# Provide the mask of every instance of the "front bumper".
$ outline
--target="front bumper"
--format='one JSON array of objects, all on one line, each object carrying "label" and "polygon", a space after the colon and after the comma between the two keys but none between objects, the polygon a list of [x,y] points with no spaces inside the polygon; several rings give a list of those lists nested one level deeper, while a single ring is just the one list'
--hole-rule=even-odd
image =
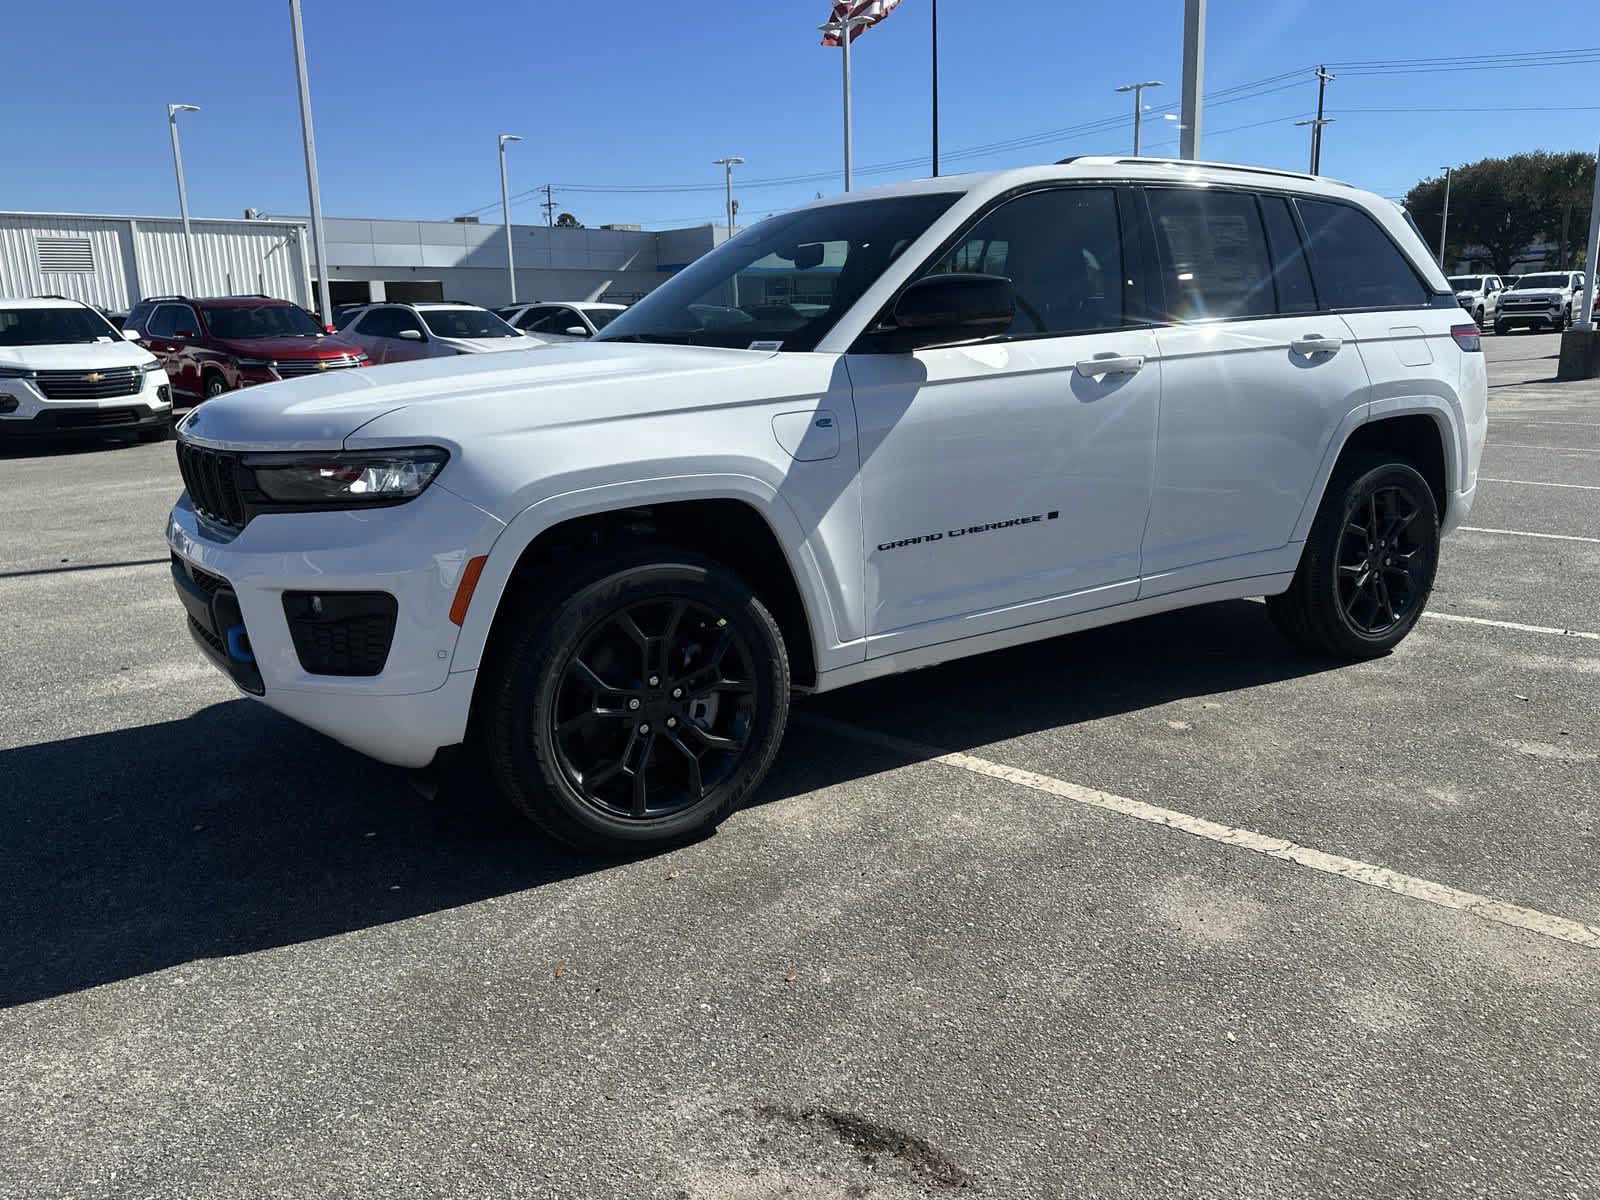
[{"label": "front bumper", "polygon": [[[258,515],[237,533],[219,528],[197,515],[184,494],[172,511],[165,534],[174,560],[174,580],[192,632],[203,653],[241,690],[281,712],[381,761],[409,767],[425,766],[441,747],[459,743],[464,735],[476,672],[449,669],[460,629],[449,620],[449,608],[467,560],[488,551],[504,524],[437,485],[407,504],[372,510]],[[306,670],[292,635],[284,601],[285,593],[387,592],[396,599],[394,633],[380,671],[359,676],[319,674]]]},{"label": "front bumper", "polygon": [[164,375],[158,373],[147,379],[141,392],[95,400],[54,400],[43,395],[30,379],[0,379],[0,437],[21,436],[53,437],[142,431],[170,425],[172,420],[171,390]]}]

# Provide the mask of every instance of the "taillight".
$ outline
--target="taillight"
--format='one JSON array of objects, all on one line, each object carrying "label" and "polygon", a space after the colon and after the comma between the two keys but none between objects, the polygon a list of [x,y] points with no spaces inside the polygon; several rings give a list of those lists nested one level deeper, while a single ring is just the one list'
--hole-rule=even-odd
[{"label": "taillight", "polygon": [[1452,326],[1450,333],[1453,339],[1461,350],[1469,352],[1481,352],[1481,336],[1479,328],[1475,323]]}]

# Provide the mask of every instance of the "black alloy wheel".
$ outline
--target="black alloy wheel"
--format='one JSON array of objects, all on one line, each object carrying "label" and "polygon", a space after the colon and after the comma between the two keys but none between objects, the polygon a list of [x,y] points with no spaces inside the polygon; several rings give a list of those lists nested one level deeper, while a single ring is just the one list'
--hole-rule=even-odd
[{"label": "black alloy wheel", "polygon": [[1427,593],[1433,575],[1432,542],[1419,534],[1423,527],[1421,506],[1398,485],[1369,490],[1359,508],[1347,519],[1341,539],[1336,570],[1338,602],[1352,629],[1367,637],[1382,637],[1404,621]]},{"label": "black alloy wheel", "polygon": [[204,399],[214,398],[224,393],[227,389],[225,380],[221,375],[211,374],[206,377],[204,385]]},{"label": "black alloy wheel", "polygon": [[472,721],[502,793],[545,833],[582,849],[633,852],[657,849],[707,834],[749,797],[771,768],[787,721],[791,679],[783,632],[754,590],[728,567],[691,550],[646,545],[594,555],[576,556],[501,601],[505,616],[487,654]]},{"label": "black alloy wheel", "polygon": [[554,703],[548,714],[557,763],[576,795],[608,817],[642,820],[674,815],[697,804],[735,772],[756,719],[756,688],[750,646],[726,618],[710,606],[675,596],[625,605],[594,624],[563,665]]}]

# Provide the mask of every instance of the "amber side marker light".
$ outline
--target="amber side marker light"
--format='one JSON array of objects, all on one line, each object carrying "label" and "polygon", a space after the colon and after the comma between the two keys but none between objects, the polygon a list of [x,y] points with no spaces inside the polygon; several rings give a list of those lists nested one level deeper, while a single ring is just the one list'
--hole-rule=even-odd
[{"label": "amber side marker light", "polygon": [[458,626],[463,625],[474,591],[487,560],[487,555],[480,555],[469,560],[463,570],[449,614],[450,621]]}]

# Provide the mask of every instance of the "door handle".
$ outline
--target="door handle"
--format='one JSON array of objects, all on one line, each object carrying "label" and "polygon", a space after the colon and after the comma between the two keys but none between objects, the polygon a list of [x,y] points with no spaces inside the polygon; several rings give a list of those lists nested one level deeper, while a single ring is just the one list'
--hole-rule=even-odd
[{"label": "door handle", "polygon": [[1133,375],[1143,368],[1145,358],[1141,355],[1120,356],[1112,354],[1106,354],[1076,362],[1076,369],[1079,374],[1087,378],[1095,378],[1112,375]]},{"label": "door handle", "polygon": [[1327,337],[1317,334],[1309,334],[1293,339],[1289,345],[1293,352],[1308,357],[1318,354],[1333,354],[1338,352],[1342,346],[1342,339],[1337,337]]}]

